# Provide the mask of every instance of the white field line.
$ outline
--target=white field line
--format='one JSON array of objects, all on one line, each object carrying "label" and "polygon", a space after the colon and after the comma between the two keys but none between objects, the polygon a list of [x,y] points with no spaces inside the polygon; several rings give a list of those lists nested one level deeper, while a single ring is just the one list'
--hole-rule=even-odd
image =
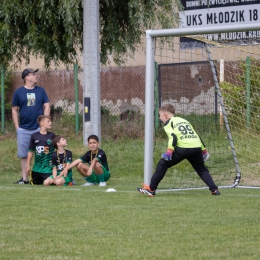
[{"label": "white field line", "polygon": [[[116,190],[116,192],[110,192],[106,192],[107,188],[107,186],[104,190],[104,187],[100,188],[93,189],[92,187],[73,188],[69,187],[54,187],[51,191],[57,190],[60,191],[67,191],[65,192],[74,191],[93,192],[97,192],[115,193],[117,192],[122,193],[137,193],[136,189],[126,190]],[[157,189],[156,193],[176,192],[180,192],[194,190],[208,190],[208,187],[204,187],[200,188],[193,188],[173,189],[170,188],[166,189]],[[228,195],[229,196],[259,196],[256,194],[244,194],[244,192],[234,194],[232,193],[226,193],[225,191],[224,196]],[[241,192],[244,189],[251,190],[249,189],[255,190],[259,190],[260,188],[260,187],[237,186],[236,189],[239,188]],[[18,188],[15,186],[8,186],[0,185],[0,189],[3,190],[15,190]],[[27,186],[25,187],[20,187],[26,190],[33,190],[36,188],[34,187],[25,185]],[[225,189],[225,190],[230,189],[234,189],[236,188],[231,188],[227,186],[223,186],[222,188],[220,185],[219,189]],[[37,187],[38,190],[46,190],[49,188],[45,187]]]}]

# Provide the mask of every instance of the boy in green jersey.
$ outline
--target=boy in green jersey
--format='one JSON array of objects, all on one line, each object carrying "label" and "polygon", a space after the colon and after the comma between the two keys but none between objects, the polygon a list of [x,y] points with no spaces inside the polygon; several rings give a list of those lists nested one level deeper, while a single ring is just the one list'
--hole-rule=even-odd
[{"label": "boy in green jersey", "polygon": [[144,184],[144,188],[137,188],[137,191],[148,196],[153,197],[160,182],[166,174],[167,169],[177,164],[186,158],[190,163],[199,176],[205,183],[209,188],[212,195],[220,195],[218,188],[215,184],[207,168],[205,167],[204,162],[205,158],[208,153],[198,134],[195,131],[192,126],[188,121],[184,119],[179,117],[175,117],[175,108],[170,104],[164,104],[159,110],[160,119],[164,124],[164,129],[168,137],[168,144],[167,148],[166,153],[162,154],[162,158],[160,160],[157,165],[156,170],[152,177],[150,182],[150,186]]},{"label": "boy in green jersey", "polygon": [[76,166],[78,171],[83,177],[87,182],[81,186],[93,186],[97,184],[102,187],[106,186],[106,182],[110,177],[110,173],[108,165],[106,153],[101,148],[100,150],[99,145],[100,145],[98,136],[94,135],[90,135],[88,138],[88,145],[89,151],[88,151],[78,159],[75,160],[70,164],[63,170],[62,174],[66,174],[68,170]]},{"label": "boy in green jersey", "polygon": [[51,155],[55,151],[51,141],[55,135],[54,133],[48,131],[51,127],[52,123],[51,121],[51,117],[47,115],[40,115],[37,120],[40,127],[40,131],[33,134],[31,136],[28,152],[27,161],[27,165],[26,170],[29,176],[31,170],[31,166],[30,166],[33,155],[35,160],[33,165],[32,174],[31,172],[32,184],[43,184],[44,180],[48,178],[52,173]]},{"label": "boy in green jersey", "polygon": [[66,139],[59,135],[56,135],[52,140],[52,144],[56,149],[56,153],[55,151],[52,155],[52,175],[45,180],[43,184],[47,186],[54,184],[58,186],[63,186],[61,185],[67,186],[67,185],[71,186],[72,184],[72,172],[71,168],[66,174],[61,174],[61,173],[72,161],[72,152],[64,148],[68,145]]}]

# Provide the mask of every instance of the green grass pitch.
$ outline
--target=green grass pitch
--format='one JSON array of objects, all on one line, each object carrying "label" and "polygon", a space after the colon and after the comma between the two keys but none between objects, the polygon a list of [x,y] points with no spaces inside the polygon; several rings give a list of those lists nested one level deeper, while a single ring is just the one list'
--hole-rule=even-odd
[{"label": "green grass pitch", "polygon": [[[1,154],[0,187],[0,259],[119,259],[177,259],[207,260],[212,259],[259,259],[260,254],[259,241],[260,189],[221,189],[221,196],[212,196],[208,190],[187,190],[168,192],[159,191],[153,199],[139,193],[135,191],[142,181],[143,161],[143,146],[142,141],[131,141],[105,142],[103,147],[108,155],[112,176],[105,187],[82,187],[83,180],[74,169],[74,175],[77,185],[69,187],[49,187],[11,184],[19,178],[19,161],[16,156],[16,144],[13,137],[6,137],[1,142],[0,150]],[[68,148],[74,152],[75,159],[85,151],[80,138],[68,137]],[[107,188],[115,188],[116,192],[106,193]]]}]

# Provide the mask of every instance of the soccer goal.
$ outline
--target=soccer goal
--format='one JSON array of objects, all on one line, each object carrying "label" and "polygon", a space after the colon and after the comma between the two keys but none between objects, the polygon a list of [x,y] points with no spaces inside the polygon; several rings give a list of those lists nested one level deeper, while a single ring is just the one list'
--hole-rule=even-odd
[{"label": "soccer goal", "polygon": [[[167,137],[158,118],[158,110],[160,106],[168,102],[175,106],[177,116],[181,116],[190,121],[202,139],[211,155],[206,164],[214,180],[219,187],[260,187],[260,50],[260,24],[246,24],[242,25],[171,29],[146,31],[146,63],[145,138],[144,165],[144,182],[149,184],[157,162],[167,146]],[[163,189],[194,189],[207,188],[188,163],[184,161],[169,169],[159,187]]]}]

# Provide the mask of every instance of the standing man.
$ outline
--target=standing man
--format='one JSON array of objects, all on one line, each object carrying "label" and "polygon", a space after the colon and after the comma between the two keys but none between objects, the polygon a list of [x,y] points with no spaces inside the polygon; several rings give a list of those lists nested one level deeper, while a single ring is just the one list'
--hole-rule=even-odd
[{"label": "standing man", "polygon": [[29,184],[28,175],[26,171],[27,163],[27,156],[30,139],[31,135],[36,132],[40,131],[37,119],[40,115],[50,115],[50,105],[48,97],[45,91],[42,87],[36,86],[37,82],[37,76],[36,72],[39,70],[34,70],[30,68],[26,68],[22,73],[22,78],[24,81],[24,86],[21,87],[15,90],[12,101],[12,117],[14,125],[16,130],[18,151],[17,155],[21,160],[22,178],[14,184]]}]

